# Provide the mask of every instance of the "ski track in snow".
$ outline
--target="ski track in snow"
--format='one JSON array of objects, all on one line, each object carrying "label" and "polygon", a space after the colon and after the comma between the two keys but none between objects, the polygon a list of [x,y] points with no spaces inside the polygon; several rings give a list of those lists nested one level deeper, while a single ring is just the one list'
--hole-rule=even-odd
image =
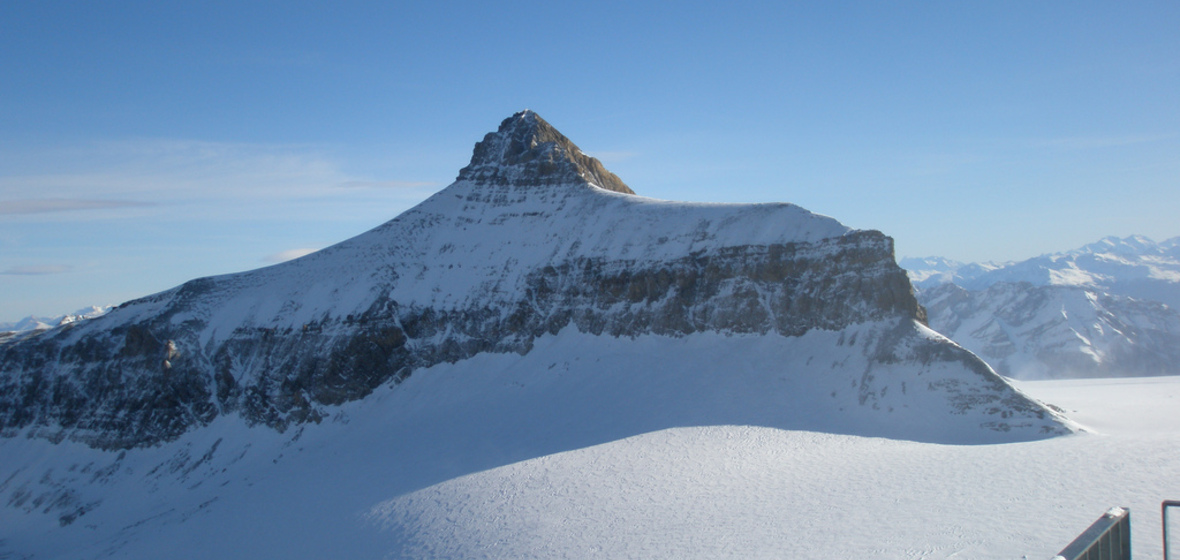
[{"label": "ski track in snow", "polygon": [[[529,356],[495,355],[438,367],[340,409],[332,420],[280,434],[227,417],[162,447],[115,453],[21,437],[0,440],[0,558],[784,558],[1050,558],[1112,505],[1132,508],[1136,557],[1159,555],[1159,501],[1180,496],[1180,378],[1023,382],[1023,391],[1061,407],[1087,427],[1089,433],[1022,443],[951,445],[866,436],[874,416],[825,403],[777,411],[775,391],[827,391],[767,374],[674,386],[653,367],[676,360],[664,344],[705,347],[701,355],[683,350],[686,362],[728,346],[731,352],[714,358],[718,368],[766,367],[751,355],[781,361],[771,352],[744,353],[757,336],[621,340],[612,346],[592,337],[563,335],[539,342]],[[609,373],[621,361],[652,374],[627,384]],[[86,510],[63,527],[61,513]],[[629,344],[639,353],[616,353]]]}]

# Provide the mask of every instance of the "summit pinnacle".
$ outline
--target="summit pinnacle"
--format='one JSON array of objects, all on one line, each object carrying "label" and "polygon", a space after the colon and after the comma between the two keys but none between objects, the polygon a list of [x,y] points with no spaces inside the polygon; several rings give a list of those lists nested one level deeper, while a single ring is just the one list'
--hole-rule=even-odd
[{"label": "summit pinnacle", "polygon": [[590,184],[603,189],[626,194],[636,194],[615,175],[604,168],[598,160],[585,154],[567,138],[534,112],[526,109],[501,122],[497,132],[489,133],[476,145],[470,164],[461,170],[458,179],[481,183],[522,186],[569,184]]}]

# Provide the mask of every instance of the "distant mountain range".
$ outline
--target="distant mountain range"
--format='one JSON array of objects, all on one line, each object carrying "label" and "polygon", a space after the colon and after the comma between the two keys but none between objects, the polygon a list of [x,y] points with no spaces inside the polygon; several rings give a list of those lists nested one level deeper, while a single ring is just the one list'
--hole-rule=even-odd
[{"label": "distant mountain range", "polygon": [[1010,263],[962,263],[938,257],[901,259],[918,291],[918,300],[927,308],[929,325],[985,359],[1002,374],[1022,379],[1045,378],[1164,375],[1180,373],[1180,257],[1180,236],[1159,243],[1139,235],[1124,238],[1107,237],[1078,249]]},{"label": "distant mountain range", "polygon": [[108,312],[113,306],[93,306],[81,309],[71,314],[49,317],[29,316],[15,322],[0,322],[0,332],[23,332],[49,329],[54,327],[71,323],[84,319],[96,318]]}]

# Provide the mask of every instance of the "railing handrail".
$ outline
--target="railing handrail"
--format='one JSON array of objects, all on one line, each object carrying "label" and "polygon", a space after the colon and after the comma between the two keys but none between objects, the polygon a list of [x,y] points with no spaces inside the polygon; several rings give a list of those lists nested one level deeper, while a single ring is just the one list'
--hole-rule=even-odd
[{"label": "railing handrail", "polygon": [[[1053,560],[1073,560],[1097,558],[1104,560],[1130,560],[1130,510],[1124,507],[1114,507],[1109,510],[1061,551]],[[1090,554],[1096,545],[1099,546],[1098,556],[1094,556]]]},{"label": "railing handrail", "polygon": [[1167,512],[1169,507],[1180,507],[1180,501],[1174,500],[1164,500],[1161,505],[1161,518],[1163,545],[1163,560],[1168,560],[1169,556],[1168,545],[1168,517]]}]

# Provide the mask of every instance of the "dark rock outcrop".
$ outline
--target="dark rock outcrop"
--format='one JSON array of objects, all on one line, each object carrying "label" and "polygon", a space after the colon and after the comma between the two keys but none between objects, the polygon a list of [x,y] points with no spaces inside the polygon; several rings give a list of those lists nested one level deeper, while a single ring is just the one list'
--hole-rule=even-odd
[{"label": "dark rock outcrop", "polygon": [[457,179],[488,184],[521,186],[552,185],[586,182],[607,190],[627,194],[636,194],[614,174],[604,168],[598,160],[586,155],[566,137],[533,112],[525,111],[503,120],[497,132],[487,134],[483,140],[475,145],[473,157],[469,165],[461,170]]}]

